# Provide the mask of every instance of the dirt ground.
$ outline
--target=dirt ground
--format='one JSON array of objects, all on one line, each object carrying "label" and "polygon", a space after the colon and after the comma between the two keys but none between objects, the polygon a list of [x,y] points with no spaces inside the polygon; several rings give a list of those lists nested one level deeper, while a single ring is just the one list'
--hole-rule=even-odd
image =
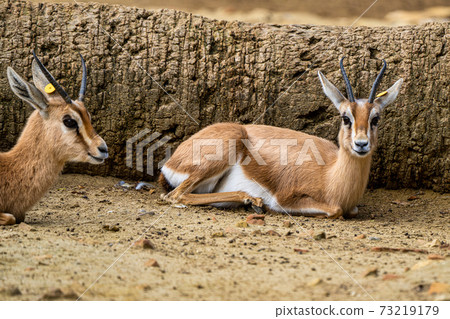
[{"label": "dirt ground", "polygon": [[[95,2],[105,4],[115,4],[143,8],[152,10],[164,8],[180,10],[215,19],[232,21],[236,20],[254,23],[335,25],[347,26],[352,24],[356,26],[378,26],[382,25],[393,26],[416,24],[420,24],[433,21],[440,22],[450,21],[450,7],[445,0],[414,1],[402,0],[380,1],[374,4],[373,0],[364,0],[355,2],[354,0],[335,0],[331,2],[327,0],[252,0],[248,1],[232,0],[79,0],[75,2]],[[60,2],[74,3],[74,0],[30,0],[34,2]],[[367,10],[373,3],[373,7]],[[363,12],[363,16],[358,18]]]},{"label": "dirt ground", "polygon": [[[152,191],[116,186],[118,179],[78,175],[63,175],[56,186],[27,214],[26,224],[0,228],[0,300],[75,300],[89,287],[81,300],[372,300],[450,300],[450,267],[449,248],[450,196],[429,191],[368,189],[360,206],[360,216],[351,220],[332,220],[302,217],[290,218],[283,214],[266,213],[264,226],[238,227],[253,212],[251,208],[225,210],[208,207],[173,207],[160,200],[161,188]],[[372,251],[373,247],[420,249],[415,252]],[[145,249],[142,245],[132,245],[142,237],[149,240]],[[289,228],[286,221],[293,224]]]}]

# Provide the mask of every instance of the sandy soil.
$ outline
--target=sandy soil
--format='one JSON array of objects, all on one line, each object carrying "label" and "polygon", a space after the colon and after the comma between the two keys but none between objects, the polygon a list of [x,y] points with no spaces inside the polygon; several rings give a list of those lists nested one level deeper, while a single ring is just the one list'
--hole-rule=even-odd
[{"label": "sandy soil", "polygon": [[[416,190],[368,190],[360,206],[360,216],[351,220],[331,220],[302,217],[294,217],[291,228],[283,224],[290,219],[284,214],[266,213],[264,226],[237,227],[238,223],[254,212],[250,209],[223,210],[207,207],[174,208],[159,200],[160,188],[152,192],[114,187],[118,179],[65,174],[46,197],[28,213],[25,224],[0,228],[0,300],[75,300],[112,265],[110,269],[82,296],[82,300],[368,300],[372,297],[377,300],[450,300],[450,270],[449,247],[450,195]],[[372,251],[372,247],[422,249],[426,252],[398,252]],[[154,247],[146,249],[139,245],[128,248],[142,236],[149,240]],[[327,238],[318,239],[322,230]],[[295,249],[308,250],[300,254]],[[152,266],[154,259],[160,267]]]},{"label": "sandy soil", "polygon": [[[420,24],[433,21],[438,22],[450,22],[450,6],[443,0],[434,0],[425,2],[400,0],[382,1],[377,2],[370,10],[365,11],[374,1],[366,0],[356,2],[352,0],[335,0],[331,2],[327,0],[253,0],[249,1],[231,0],[94,0],[77,0],[77,2],[95,2],[105,4],[116,4],[143,8],[152,10],[166,8],[180,10],[215,19],[232,21],[236,20],[254,23],[290,24],[310,24],[331,25],[378,26],[382,25],[395,26],[414,24]],[[73,3],[75,0],[30,0],[34,2],[62,2]],[[359,17],[364,11],[364,15]]]}]

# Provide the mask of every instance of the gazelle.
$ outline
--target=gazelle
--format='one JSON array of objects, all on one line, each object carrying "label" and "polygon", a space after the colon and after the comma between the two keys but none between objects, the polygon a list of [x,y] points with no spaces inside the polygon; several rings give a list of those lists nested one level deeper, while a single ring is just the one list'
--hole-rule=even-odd
[{"label": "gazelle", "polygon": [[78,99],[74,102],[53,77],[33,52],[34,59],[32,65],[33,84],[24,80],[11,68],[7,67],[7,75],[11,89],[17,96],[31,105],[35,110],[30,116],[16,145],[8,152],[0,154],[0,225],[8,225],[24,221],[26,211],[30,209],[47,191],[54,183],[62,170],[65,163],[69,161],[84,162],[95,164],[103,163],[108,156],[108,151],[106,143],[95,131],[91,123],[91,118],[83,103],[86,90],[87,75],[85,62],[81,54],[82,70],[82,80]]},{"label": "gazelle", "polygon": [[181,144],[162,168],[159,182],[168,190],[172,189],[164,198],[172,202],[196,205],[230,206],[235,204],[250,203],[259,207],[263,205],[272,210],[300,215],[325,216],[331,218],[355,216],[358,212],[356,205],[364,193],[368,180],[372,155],[377,143],[377,127],[382,109],[395,100],[399,92],[403,79],[399,80],[388,90],[376,96],[376,92],[386,68],[386,61],[373,85],[368,99],[355,99],[348,79],[343,66],[343,57],[340,62],[341,71],[345,81],[348,99],[319,71],[318,75],[325,94],[339,111],[342,119],[339,135],[339,147],[330,141],[303,133],[283,128],[261,125],[243,125],[228,123],[220,123],[206,127]]}]

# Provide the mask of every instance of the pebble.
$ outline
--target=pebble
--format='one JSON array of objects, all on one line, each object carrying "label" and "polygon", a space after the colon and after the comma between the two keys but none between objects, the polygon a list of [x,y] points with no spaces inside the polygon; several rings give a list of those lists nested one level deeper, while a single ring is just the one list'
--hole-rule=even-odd
[{"label": "pebble", "polygon": [[216,232],[211,235],[212,238],[218,238],[225,237],[225,234],[221,231],[217,232]]},{"label": "pebble", "polygon": [[264,226],[265,224],[265,215],[259,214],[252,214],[248,216],[246,220],[248,224]]},{"label": "pebble", "polygon": [[438,247],[442,244],[441,243],[438,239],[435,239],[431,242],[426,244],[427,247]]},{"label": "pebble", "polygon": [[172,207],[177,208],[183,208],[181,209],[187,208],[187,206],[183,204],[175,204],[173,205],[172,206]]},{"label": "pebble", "polygon": [[406,199],[409,201],[411,201],[419,199],[419,197],[414,195],[411,196]]},{"label": "pebble", "polygon": [[26,231],[35,231],[35,229],[31,226],[23,222],[21,222],[18,227],[18,229]]},{"label": "pebble", "polygon": [[148,191],[155,188],[155,186],[153,184],[144,182],[139,182],[135,188],[137,190],[143,190]]},{"label": "pebble", "polygon": [[296,252],[300,254],[303,254],[309,252],[309,251],[308,249],[294,248],[294,252]]},{"label": "pebble", "polygon": [[54,256],[51,255],[40,255],[42,256],[37,256],[33,257],[35,260],[40,261],[50,259]]},{"label": "pebble", "polygon": [[159,263],[154,259],[149,259],[145,264],[146,267],[160,267]]},{"label": "pebble", "polygon": [[104,225],[103,228],[103,229],[107,231],[118,232],[120,229],[120,227],[116,225],[111,225],[113,226],[108,225]]},{"label": "pebble", "polygon": [[307,283],[308,288],[309,287],[313,287],[318,285],[324,281],[320,278],[316,278]]},{"label": "pebble", "polygon": [[417,270],[425,267],[428,266],[434,262],[433,260],[424,260],[422,261],[421,261],[417,263],[413,266],[412,265],[411,270]]},{"label": "pebble", "polygon": [[436,282],[435,282],[431,284],[428,291],[428,294],[440,294],[448,292],[450,292],[450,285],[448,284]]},{"label": "pebble", "polygon": [[293,225],[291,221],[286,220],[286,221],[283,222],[283,227],[289,228],[293,226],[291,225]]},{"label": "pebble", "polygon": [[368,239],[373,241],[377,241],[381,240],[381,238],[375,237],[369,237]]},{"label": "pebble", "polygon": [[155,249],[155,246],[150,240],[146,239],[142,239],[136,242],[135,242],[133,246],[138,248],[147,249]]},{"label": "pebble", "polygon": [[365,234],[361,234],[359,235],[354,237],[355,240],[363,239],[367,237],[366,236]]},{"label": "pebble", "polygon": [[430,260],[444,260],[445,258],[444,256],[436,254],[431,254],[426,257]]},{"label": "pebble", "polygon": [[246,221],[242,220],[243,221],[240,221],[236,223],[236,227],[240,227],[245,228],[249,227],[248,223]]},{"label": "pebble", "polygon": [[318,233],[313,235],[314,240],[319,240],[326,239],[326,233],[323,231],[322,231]]},{"label": "pebble", "polygon": [[22,293],[18,287],[12,287],[8,289],[5,292],[10,296],[18,296],[22,295]]},{"label": "pebble", "polygon": [[362,277],[375,276],[379,275],[378,274],[378,268],[376,267],[371,267],[369,268],[362,273]]},{"label": "pebble", "polygon": [[384,281],[396,280],[397,279],[402,278],[402,276],[395,274],[385,274],[382,279]]},{"label": "pebble", "polygon": [[266,235],[275,236],[281,237],[281,235],[275,231],[274,230],[270,230],[266,232]]}]

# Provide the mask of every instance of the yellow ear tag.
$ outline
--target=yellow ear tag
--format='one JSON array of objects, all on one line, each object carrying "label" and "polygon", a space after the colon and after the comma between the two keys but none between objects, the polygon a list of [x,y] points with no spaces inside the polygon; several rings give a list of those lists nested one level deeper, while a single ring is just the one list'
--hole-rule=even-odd
[{"label": "yellow ear tag", "polygon": [[389,92],[385,91],[383,92],[382,92],[375,96],[378,97],[376,98],[383,96]]},{"label": "yellow ear tag", "polygon": [[54,92],[55,91],[55,87],[50,83],[46,85],[44,89],[46,93],[50,94]]}]

